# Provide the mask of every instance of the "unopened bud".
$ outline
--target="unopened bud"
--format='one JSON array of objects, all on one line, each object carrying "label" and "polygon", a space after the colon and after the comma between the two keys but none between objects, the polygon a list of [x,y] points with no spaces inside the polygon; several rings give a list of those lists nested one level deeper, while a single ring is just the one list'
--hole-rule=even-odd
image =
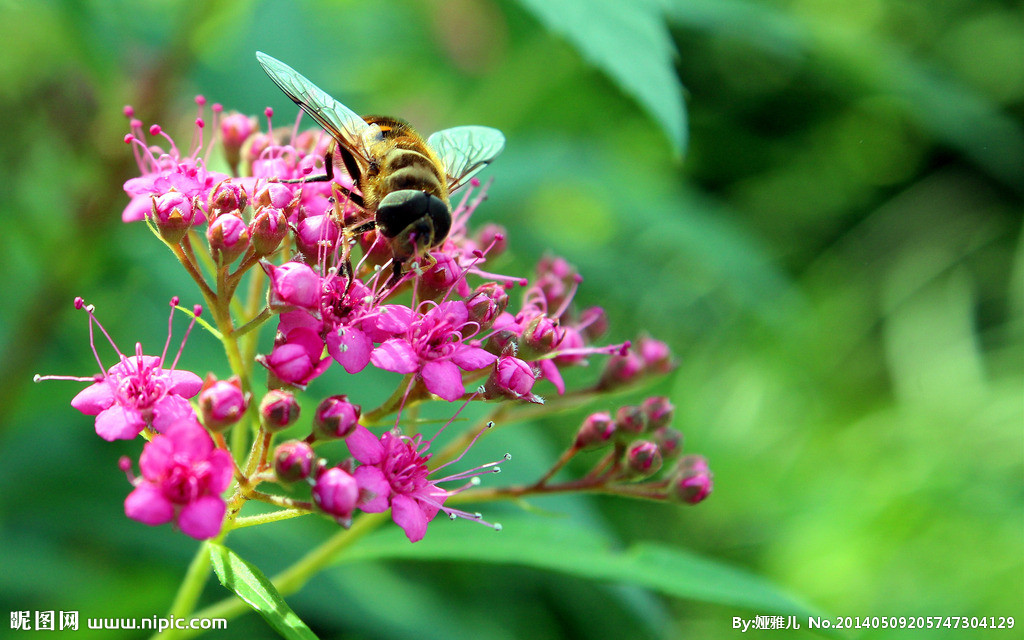
[{"label": "unopened bud", "polygon": [[670,427],[661,427],[651,432],[651,438],[658,446],[661,452],[662,456],[665,460],[672,460],[682,452],[684,440],[683,434],[679,431]]},{"label": "unopened bud", "polygon": [[313,421],[313,431],[317,438],[325,440],[330,439],[345,438],[353,432],[358,425],[361,414],[361,406],[349,402],[346,395],[335,395],[326,398],[317,406]]},{"label": "unopened bud", "polygon": [[218,264],[225,265],[229,264],[239,257],[248,249],[250,244],[248,227],[239,215],[231,213],[220,215],[209,224],[207,231],[207,235],[210,245],[211,253]]},{"label": "unopened bud", "polygon": [[674,407],[668,398],[663,396],[653,396],[644,400],[641,406],[646,417],[649,430],[655,430],[670,425],[674,415]]},{"label": "unopened bud", "polygon": [[311,446],[306,442],[299,440],[290,440],[279,445],[274,452],[274,469],[277,479],[287,484],[308,478],[313,472],[317,458]]},{"label": "unopened bud", "polygon": [[249,231],[253,248],[257,256],[265,256],[275,252],[288,233],[287,219],[282,210],[274,207],[264,207],[257,212],[250,224]]},{"label": "unopened bud", "polygon": [[254,208],[267,207],[272,207],[286,211],[286,215],[290,215],[294,207],[298,201],[298,197],[291,186],[278,182],[271,182],[258,192],[254,199]]},{"label": "unopened bud", "polygon": [[300,407],[293,394],[287,391],[279,389],[269,391],[262,399],[260,405],[260,413],[263,426],[267,431],[274,432],[280,431],[290,426],[298,419]]},{"label": "unopened bud", "polygon": [[296,247],[309,263],[316,264],[325,250],[330,254],[341,236],[340,228],[330,215],[315,215],[305,217],[298,222],[295,228]]},{"label": "unopened bud", "polygon": [[249,398],[248,394],[243,393],[239,379],[235,376],[228,380],[215,380],[212,375],[207,377],[198,399],[200,410],[203,420],[203,424],[212,431],[216,432],[221,431],[236,423],[244,414],[248,405]]},{"label": "unopened bud", "polygon": [[272,310],[283,310],[295,307],[306,309],[318,309],[320,304],[321,288],[321,278],[312,268],[303,263],[291,261],[279,266],[261,260],[260,264],[270,278],[269,305]]},{"label": "unopened bud", "polygon": [[543,399],[531,392],[536,380],[536,373],[527,362],[511,355],[502,355],[494,364],[490,375],[484,386],[484,398],[489,399],[507,398],[521,400],[539,404],[543,404]]},{"label": "unopened bud", "polygon": [[638,340],[636,349],[643,361],[648,372],[661,374],[671,372],[676,366],[671,357],[671,352],[667,344],[661,341],[645,336],[641,336]]},{"label": "unopened bud", "polygon": [[628,441],[630,439],[644,432],[647,426],[647,420],[643,411],[640,407],[631,405],[620,407],[616,413],[616,425],[620,437]]},{"label": "unopened bud", "polygon": [[248,197],[244,189],[241,185],[228,180],[224,180],[218,184],[210,194],[208,201],[208,207],[211,212],[211,216],[215,216],[221,213],[239,213],[246,208]]},{"label": "unopened bud", "polygon": [[585,419],[577,433],[574,446],[578,449],[595,448],[609,444],[616,434],[616,422],[608,412],[599,412],[590,415]]},{"label": "unopened bud", "polygon": [[477,288],[473,294],[465,301],[468,308],[470,319],[478,324],[481,331],[488,329],[507,308],[509,301],[509,297],[505,287],[496,282],[489,282]]},{"label": "unopened bud", "polygon": [[151,211],[152,218],[162,238],[171,244],[178,244],[195,221],[196,214],[194,204],[191,199],[176,191],[171,191],[154,198]]},{"label": "unopened bud", "polygon": [[232,167],[237,167],[242,147],[251,135],[258,130],[257,118],[234,112],[223,116],[220,121],[220,129],[221,139],[228,163]]},{"label": "unopened bud", "polygon": [[604,391],[610,390],[626,386],[637,381],[644,374],[644,361],[631,350],[624,355],[615,355],[609,358],[599,380],[598,389]]},{"label": "unopened bud", "polygon": [[688,455],[680,459],[669,485],[668,490],[668,495],[670,499],[691,504],[696,504],[704,500],[711,492],[713,488],[713,477],[706,460],[700,455]]},{"label": "unopened bud", "polygon": [[551,352],[562,341],[562,334],[557,321],[545,315],[538,315],[529,322],[520,337],[518,345],[523,358],[529,360],[534,360]]},{"label": "unopened bud", "polygon": [[510,348],[518,352],[517,342],[518,337],[515,332],[506,329],[494,333],[487,339],[483,346],[484,349],[492,354],[499,355],[507,354]]},{"label": "unopened bud", "polygon": [[658,445],[651,441],[641,440],[630,445],[625,455],[627,474],[630,479],[640,479],[652,476],[661,469],[663,461]]},{"label": "unopened bud", "polygon": [[331,467],[318,476],[312,490],[313,500],[317,507],[334,518],[341,526],[348,527],[351,523],[351,517],[359,498],[359,487],[354,477],[346,471],[338,467]]}]

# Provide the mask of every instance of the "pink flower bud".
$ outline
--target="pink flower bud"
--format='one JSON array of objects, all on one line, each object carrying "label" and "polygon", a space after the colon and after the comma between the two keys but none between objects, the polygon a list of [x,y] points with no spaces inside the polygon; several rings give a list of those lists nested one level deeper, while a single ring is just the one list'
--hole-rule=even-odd
[{"label": "pink flower bud", "polygon": [[607,315],[603,308],[595,306],[587,308],[581,312],[578,327],[584,337],[589,340],[597,340],[607,333],[609,326]]},{"label": "pink flower bud", "polygon": [[170,191],[153,199],[152,210],[152,216],[162,238],[171,244],[179,243],[195,220],[195,209],[191,200],[177,191]]},{"label": "pink flower bud", "polygon": [[298,199],[293,187],[279,182],[271,182],[264,188],[258,192],[255,197],[255,205],[257,208],[262,207],[272,207],[283,210],[291,208],[297,203]]},{"label": "pink flower bud", "polygon": [[198,399],[199,405],[203,420],[203,424],[212,431],[221,431],[234,424],[243,416],[248,406],[248,396],[242,391],[240,382],[237,377],[226,380],[215,380],[209,375]]},{"label": "pink flower bud", "polygon": [[656,373],[667,373],[671,371],[675,368],[675,364],[672,360],[670,349],[666,343],[651,338],[646,336],[641,336],[638,341],[637,350],[643,360],[645,367],[649,372]]},{"label": "pink flower bud", "polygon": [[488,259],[491,260],[503,254],[507,249],[507,231],[503,226],[491,223],[487,223],[478,231],[476,243],[481,250],[485,251]]},{"label": "pink flower bud", "polygon": [[221,140],[230,166],[237,166],[240,158],[240,150],[248,138],[257,131],[258,125],[256,118],[236,112],[232,112],[223,116],[220,120],[220,128]]},{"label": "pink flower bud", "polygon": [[668,398],[663,396],[655,396],[645,399],[641,406],[646,417],[649,430],[655,430],[670,425],[674,415],[674,407]]},{"label": "pink flower bud", "polygon": [[268,369],[278,382],[303,388],[326,370],[332,360],[328,358],[322,358],[323,342],[314,330],[300,328],[292,330],[281,341],[276,343],[271,353],[267,356],[261,355],[256,357],[256,361]]},{"label": "pink flower bud", "polygon": [[[445,292],[460,282],[463,270],[452,255],[446,252],[436,251],[431,254],[436,261],[434,265],[424,272],[421,281],[428,289],[425,293],[428,297]],[[468,291],[468,284],[465,289]]]},{"label": "pink flower bud", "polygon": [[264,207],[256,213],[249,227],[249,231],[253,248],[257,256],[265,256],[275,252],[288,233],[288,225],[286,217],[281,209],[270,207]]},{"label": "pink flower bud", "polygon": [[492,372],[484,386],[485,390],[484,398],[488,399],[505,398],[525,400],[534,403],[543,404],[543,399],[531,392],[536,379],[536,373],[527,362],[513,356],[507,355],[499,358],[493,366]]},{"label": "pink flower bud", "polygon": [[644,361],[631,350],[624,355],[615,355],[609,358],[603,371],[598,384],[598,389],[604,391],[615,389],[628,385],[637,381],[644,373]]},{"label": "pink flower bud", "polygon": [[291,425],[298,419],[300,407],[293,394],[287,391],[279,389],[269,391],[261,400],[259,411],[264,428],[272,432],[280,431]]},{"label": "pink flower bud", "polygon": [[621,406],[616,413],[616,425],[619,436],[627,440],[644,432],[647,426],[647,422],[646,417],[641,408],[637,406]]},{"label": "pink flower bud", "polygon": [[297,223],[295,237],[297,247],[307,261],[313,264],[317,264],[326,247],[327,254],[330,255],[341,234],[339,228],[330,215],[317,215],[306,217]]},{"label": "pink flower bud", "polygon": [[298,440],[290,440],[279,445],[274,451],[274,470],[279,481],[290,483],[306,479],[312,474],[314,465],[317,459],[312,447],[304,441]]},{"label": "pink flower bud", "polygon": [[208,206],[212,216],[221,213],[239,213],[246,208],[247,204],[248,198],[244,189],[241,185],[228,180],[224,180],[218,184],[210,194],[208,200]]},{"label": "pink flower bud", "polygon": [[706,460],[700,455],[689,455],[681,458],[669,486],[668,498],[690,504],[696,504],[704,500],[711,492],[713,488],[713,478]]},{"label": "pink flower bud", "polygon": [[359,498],[359,487],[354,477],[343,469],[337,467],[333,467],[323,472],[317,479],[312,490],[313,501],[319,509],[330,515],[343,526],[347,527],[351,522],[351,517]]},{"label": "pink flower bud", "polygon": [[326,398],[317,406],[313,421],[313,432],[320,439],[328,439],[345,438],[353,432],[358,425],[361,414],[361,407],[348,401],[347,395],[335,395]]},{"label": "pink flower bud", "polygon": [[661,453],[657,445],[653,442],[645,440],[639,440],[628,447],[626,454],[626,467],[629,477],[635,479],[646,478],[655,474],[661,469],[663,461]]},{"label": "pink flower bud", "polygon": [[505,354],[511,350],[518,352],[517,343],[518,337],[516,333],[510,330],[502,330],[495,333],[487,339],[483,347],[487,351],[493,354],[498,355]]},{"label": "pink flower bud", "polygon": [[475,292],[465,301],[469,312],[469,319],[479,324],[481,331],[488,329],[505,310],[509,302],[509,297],[505,288],[497,282],[489,282],[477,288]]},{"label": "pink flower bud", "polygon": [[230,213],[220,215],[211,222],[207,230],[207,235],[210,245],[211,253],[218,264],[225,265],[229,264],[243,254],[250,247],[248,227],[239,215]]},{"label": "pink flower bud", "polygon": [[270,278],[269,306],[274,310],[279,310],[297,307],[310,310],[319,308],[321,291],[321,277],[307,265],[299,262],[288,262],[279,267],[267,262],[260,262],[261,265]]},{"label": "pink flower bud", "polygon": [[616,422],[608,412],[600,412],[589,415],[583,422],[577,434],[574,446],[578,449],[601,447],[611,442],[616,432]]},{"label": "pink flower bud", "polygon": [[651,434],[652,439],[658,446],[664,459],[669,460],[673,459],[679,455],[682,451],[684,440],[683,434],[677,430],[670,427],[663,426],[654,430]]},{"label": "pink flower bud", "polygon": [[549,353],[560,344],[564,334],[559,327],[557,320],[552,319],[545,315],[538,315],[529,322],[520,337],[518,344],[520,352],[523,358],[529,360],[534,360]]}]

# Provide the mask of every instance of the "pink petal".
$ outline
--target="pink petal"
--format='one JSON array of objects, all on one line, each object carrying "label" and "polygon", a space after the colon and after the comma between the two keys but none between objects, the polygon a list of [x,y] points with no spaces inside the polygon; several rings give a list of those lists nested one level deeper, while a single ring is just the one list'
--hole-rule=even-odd
[{"label": "pink petal", "polygon": [[192,372],[183,370],[166,371],[165,376],[170,379],[170,384],[167,391],[170,394],[181,396],[185,398],[190,398],[198,394],[201,389],[203,382],[201,378],[196,374]]},{"label": "pink petal", "polygon": [[556,364],[550,358],[539,361],[538,365],[541,372],[541,377],[550,381],[556,388],[559,395],[565,394],[565,385],[560,372]]},{"label": "pink petal", "polygon": [[75,396],[71,402],[72,406],[87,415],[97,415],[104,410],[110,407],[114,402],[114,395],[111,389],[111,384],[105,380],[95,383],[84,389]]},{"label": "pink petal", "polygon": [[105,440],[110,441],[121,439],[131,439],[138,435],[146,425],[140,414],[136,411],[128,411],[118,404],[114,405],[98,414],[95,423],[96,433]]},{"label": "pink petal", "polygon": [[141,455],[139,464],[142,476],[147,480],[156,481],[165,476],[174,463],[174,443],[167,436],[157,436],[151,441],[145,444]]},{"label": "pink petal", "polygon": [[228,452],[221,449],[215,449],[208,458],[208,462],[211,468],[210,473],[210,484],[209,489],[214,492],[219,493],[225,491],[232,481],[233,475],[233,458]]},{"label": "pink petal", "polygon": [[497,356],[481,348],[468,346],[462,346],[455,351],[451,357],[452,361],[464,370],[473,370],[482,368],[491,365],[497,358]]},{"label": "pink petal", "polygon": [[382,305],[379,314],[375,320],[375,324],[380,330],[392,335],[400,333],[404,333],[408,329],[416,315],[410,308],[400,305]]},{"label": "pink petal", "polygon": [[175,457],[182,456],[192,460],[205,460],[214,449],[213,441],[205,429],[195,423],[179,422],[165,434],[174,445]]},{"label": "pink petal", "polygon": [[355,459],[365,465],[372,465],[380,463],[384,458],[385,453],[384,448],[379,439],[369,431],[366,427],[359,425],[355,429],[345,440],[350,452]]},{"label": "pink petal", "polygon": [[331,333],[327,335],[326,343],[329,354],[350,374],[357,373],[366,367],[370,360],[373,345],[370,339],[365,333],[358,329],[350,327],[343,327],[339,333]]},{"label": "pink petal", "polygon": [[468,321],[468,309],[465,303],[461,301],[450,301],[441,304],[427,312],[425,315],[425,320],[436,322],[444,320],[450,323],[454,328],[459,329]]},{"label": "pink petal", "polygon": [[378,513],[387,510],[391,493],[391,487],[381,470],[374,466],[368,465],[363,465],[356,468],[353,474],[359,487],[361,495],[370,496],[358,505],[360,509],[369,513]]},{"label": "pink petal", "polygon": [[190,403],[180,396],[174,395],[163,396],[153,407],[153,426],[157,431],[166,432],[176,424],[183,421],[195,422],[195,413]]},{"label": "pink petal", "polygon": [[447,491],[431,483],[430,482],[409,495],[416,499],[429,522],[434,518],[449,495]]},{"label": "pink petal", "polygon": [[171,521],[174,515],[174,506],[162,493],[158,488],[151,484],[144,482],[134,489],[126,498],[124,503],[126,516],[132,519],[151,526],[159,525]]},{"label": "pink petal", "polygon": [[421,374],[426,387],[432,393],[450,402],[461,398],[464,392],[460,369],[452,362],[447,360],[430,361],[424,365]]},{"label": "pink petal", "polygon": [[416,500],[408,496],[400,494],[392,498],[392,517],[395,523],[403,529],[411,542],[419,541],[425,536],[428,520]]},{"label": "pink petal", "polygon": [[402,339],[395,338],[386,341],[374,350],[370,357],[370,361],[379,368],[389,371],[405,374],[413,373],[418,369],[419,359],[409,343]]},{"label": "pink petal", "polygon": [[185,534],[199,540],[214,538],[220,531],[226,511],[226,503],[218,496],[206,495],[185,506],[181,511],[178,517],[177,524]]}]

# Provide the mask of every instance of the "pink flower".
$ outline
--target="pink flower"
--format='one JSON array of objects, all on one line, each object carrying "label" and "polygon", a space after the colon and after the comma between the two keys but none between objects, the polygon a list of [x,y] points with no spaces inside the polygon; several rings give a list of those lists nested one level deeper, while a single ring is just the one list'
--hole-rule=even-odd
[{"label": "pink flower", "polygon": [[464,344],[463,331],[476,329],[474,324],[467,324],[469,316],[465,302],[451,301],[438,305],[412,322],[403,336],[386,340],[372,352],[370,361],[379,368],[403,374],[417,373],[429,391],[446,400],[453,401],[461,397],[464,391],[460,368],[467,371],[483,368],[495,361],[496,356],[480,348]]},{"label": "pink flower", "polygon": [[293,261],[277,266],[267,262],[259,262],[270,279],[270,292],[269,303],[271,308],[277,310],[284,308],[295,307],[307,309],[317,309],[319,305],[321,278],[312,268],[305,264]]},{"label": "pink flower", "polygon": [[277,342],[269,356],[258,355],[256,360],[281,381],[298,387],[303,388],[329,368],[330,360],[322,357],[323,342],[317,333],[307,328],[298,328],[288,332],[283,339]]},{"label": "pink flower", "polygon": [[215,447],[209,435],[192,417],[172,424],[163,435],[157,435],[144,447],[139,464],[141,477],[134,480],[135,488],[125,500],[125,513],[130,518],[151,526],[163,524],[173,520],[185,534],[200,540],[215,537],[220,531],[227,505],[220,495],[228,486],[232,480],[233,464],[230,454]]},{"label": "pink flower", "polygon": [[[142,175],[124,182],[124,190],[132,199],[121,215],[124,222],[143,220],[151,210],[151,196],[158,196],[175,190],[190,200],[197,197],[201,203],[205,203],[209,192],[220,182],[230,178],[224,173],[207,171],[203,159],[199,157],[202,146],[201,142],[190,154],[183,156],[171,138],[165,134],[159,126],[153,124],[148,131],[152,137],[162,136],[170,146],[166,151],[158,146],[147,144],[140,120],[131,119],[131,132],[125,138],[125,142],[135,145],[137,163]],[[202,140],[203,120],[200,116],[196,121],[197,139]],[[194,223],[205,222],[203,212],[196,210]]]},{"label": "pink flower", "polygon": [[424,442],[421,435],[410,437],[395,431],[387,431],[378,438],[363,426],[358,426],[346,441],[354,458],[361,463],[353,473],[360,490],[359,508],[370,513],[382,512],[391,507],[393,521],[403,529],[411,542],[419,541],[424,537],[427,525],[439,511],[444,511],[450,518],[463,517],[500,529],[500,525],[484,522],[479,515],[444,507],[446,499],[470,485],[451,491],[438,487],[436,483],[463,479],[494,471],[498,462],[489,463],[468,471],[431,481],[427,478],[431,473],[427,466],[430,456],[428,452],[430,441]]},{"label": "pink flower", "polygon": [[[143,355],[141,344],[137,344],[135,356],[126,356],[118,351],[121,361],[107,370],[100,376],[89,379],[95,382],[77,394],[71,402],[72,406],[87,415],[96,415],[95,428],[98,435],[108,441],[133,438],[148,426],[162,432],[170,425],[182,419],[195,416],[188,399],[199,393],[203,383],[201,378],[193,372],[175,369],[177,358],[168,370],[163,367],[166,351],[160,357]],[[93,314],[93,309],[77,297],[76,308],[87,310],[90,320],[90,337],[93,322],[101,327]],[[102,364],[93,344],[93,350],[102,371]],[[173,298],[172,307],[177,304],[178,298]],[[201,312],[201,307],[196,306],[196,311]]]}]

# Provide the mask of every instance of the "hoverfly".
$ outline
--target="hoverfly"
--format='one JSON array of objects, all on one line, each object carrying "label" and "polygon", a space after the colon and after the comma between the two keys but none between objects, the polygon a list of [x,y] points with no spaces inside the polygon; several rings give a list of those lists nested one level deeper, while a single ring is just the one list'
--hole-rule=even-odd
[{"label": "hoverfly", "polygon": [[[441,244],[448,235],[453,220],[449,196],[493,160],[504,148],[505,137],[498,129],[480,126],[461,126],[436,132],[425,140],[402,119],[380,116],[360,116],[337,101],[289,66],[262,52],[256,52],[257,60],[277,86],[333,137],[344,168],[358,187],[359,194],[337,186],[352,202],[366,213],[368,220],[346,230],[351,235],[375,229],[388,242],[394,261],[393,281],[399,280],[404,262],[422,257],[429,260],[429,250]],[[301,181],[330,181],[333,177],[333,157],[329,151],[325,159],[326,175],[307,178]]]}]

